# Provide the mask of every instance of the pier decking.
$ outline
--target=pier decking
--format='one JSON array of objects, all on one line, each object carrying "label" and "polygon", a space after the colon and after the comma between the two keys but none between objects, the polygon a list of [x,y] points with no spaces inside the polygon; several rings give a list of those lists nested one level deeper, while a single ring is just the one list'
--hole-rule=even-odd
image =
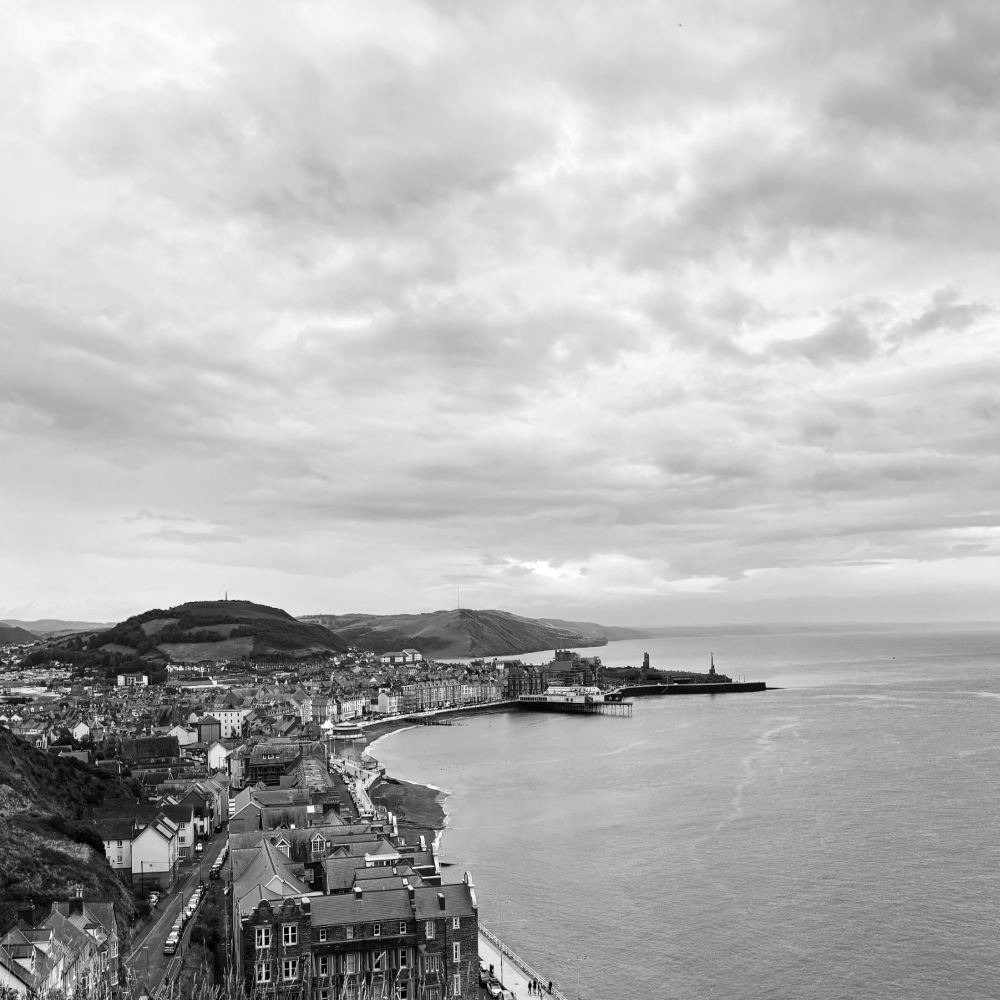
[{"label": "pier decking", "polygon": [[618,700],[614,701],[572,702],[537,700],[530,700],[533,696],[522,696],[518,702],[518,707],[523,710],[527,710],[551,712],[566,712],[582,714],[595,714],[625,716],[631,716],[633,706],[631,702]]}]

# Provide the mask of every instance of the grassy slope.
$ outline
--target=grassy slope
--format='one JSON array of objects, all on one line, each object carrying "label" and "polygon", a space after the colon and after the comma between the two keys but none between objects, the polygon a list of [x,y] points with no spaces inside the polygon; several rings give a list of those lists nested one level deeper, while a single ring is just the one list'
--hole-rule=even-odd
[{"label": "grassy slope", "polygon": [[345,615],[334,618],[330,627],[351,644],[378,652],[392,651],[407,647],[416,648],[426,655],[442,657],[512,655],[560,647],[573,647],[605,644],[602,638],[584,636],[565,628],[495,610],[482,611],[463,609],[416,615]]},{"label": "grassy slope", "polygon": [[[293,655],[326,650],[341,651],[346,648],[346,643],[327,629],[298,621],[286,611],[244,601],[206,601],[186,603],[162,612],[145,612],[115,626],[120,635],[131,623],[141,635],[158,644],[159,652],[175,661],[238,658],[245,654],[286,652]],[[185,622],[185,635],[179,640],[174,634],[180,621]],[[204,632],[218,635],[218,642],[205,642]],[[119,645],[106,645],[101,648],[122,651],[125,647]],[[166,629],[168,641],[157,642]],[[254,634],[230,635],[236,630]]]},{"label": "grassy slope", "polygon": [[135,913],[133,898],[114,874],[103,853],[76,838],[95,838],[94,827],[84,819],[88,811],[101,804],[106,808],[119,798],[135,801],[130,791],[115,777],[81,763],[48,755],[0,728],[0,934],[16,921],[17,905],[29,899],[46,910],[53,900],[69,898],[75,885],[82,885],[87,899],[114,901],[122,926],[127,928]]}]

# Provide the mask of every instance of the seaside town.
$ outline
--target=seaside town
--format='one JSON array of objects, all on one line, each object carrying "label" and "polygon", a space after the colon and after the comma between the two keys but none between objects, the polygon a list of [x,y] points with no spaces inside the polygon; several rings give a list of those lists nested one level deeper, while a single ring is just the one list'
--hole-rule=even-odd
[{"label": "seaside town", "polygon": [[436,848],[445,817],[435,790],[396,781],[363,749],[373,738],[403,724],[452,724],[460,712],[500,710],[523,695],[540,694],[549,686],[600,685],[601,659],[561,650],[547,667],[495,660],[437,663],[411,648],[379,653],[353,648],[319,657],[167,664],[165,676],[134,669],[103,677],[68,661],[32,662],[39,643],[17,643],[0,648],[0,733],[14,737],[11,771],[31,771],[42,758],[77,776],[96,772],[117,795],[105,802],[96,794],[79,810],[70,834],[114,874],[114,892],[97,895],[81,882],[44,905],[22,893],[0,939],[0,986],[11,996],[152,997],[237,994],[319,1000],[394,1000],[562,995],[557,987],[508,950],[480,920],[472,872],[444,871]]}]

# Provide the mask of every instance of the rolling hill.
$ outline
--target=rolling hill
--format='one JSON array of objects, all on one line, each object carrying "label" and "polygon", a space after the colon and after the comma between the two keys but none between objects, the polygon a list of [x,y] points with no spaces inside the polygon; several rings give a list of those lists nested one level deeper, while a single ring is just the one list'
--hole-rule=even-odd
[{"label": "rolling hill", "polygon": [[164,657],[175,662],[196,662],[200,660],[235,659],[245,656],[271,655],[304,656],[314,652],[341,651],[347,648],[347,642],[318,625],[300,622],[285,611],[245,601],[190,601],[167,610],[154,609],[132,617],[90,638],[90,647],[117,651],[134,650],[138,655],[151,658]]},{"label": "rolling hill", "polygon": [[480,610],[462,609],[411,615],[377,615],[359,614],[303,616],[302,620],[326,627],[351,645],[381,653],[411,647],[430,657],[476,657],[514,655],[556,648],[569,648],[605,645],[608,639],[592,631],[600,626],[590,626],[591,635],[572,627],[574,623],[529,619],[498,610]]},{"label": "rolling hill", "polygon": [[9,625],[5,623],[0,623],[0,646],[7,645],[19,645],[34,642],[38,640],[39,636],[21,627]]},{"label": "rolling hill", "polygon": [[0,623],[28,630],[38,637],[52,637],[109,628],[113,623],[104,622],[104,623],[54,619],[45,619],[30,621],[7,619]]}]

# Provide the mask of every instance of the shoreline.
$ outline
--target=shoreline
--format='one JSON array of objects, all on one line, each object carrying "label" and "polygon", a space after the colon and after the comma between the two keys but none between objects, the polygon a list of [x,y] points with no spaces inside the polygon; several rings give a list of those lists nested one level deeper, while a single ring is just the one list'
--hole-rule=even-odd
[{"label": "shoreline", "polygon": [[[372,800],[384,805],[396,815],[399,832],[409,842],[419,843],[420,836],[425,837],[425,843],[438,857],[445,830],[449,824],[449,814],[445,803],[451,791],[428,783],[420,783],[398,778],[387,772],[368,790]],[[510,701],[438,710],[428,713],[379,721],[363,729],[365,742],[358,755],[378,760],[373,751],[381,740],[395,733],[417,728],[414,718],[440,719],[514,711],[517,704]]]}]

